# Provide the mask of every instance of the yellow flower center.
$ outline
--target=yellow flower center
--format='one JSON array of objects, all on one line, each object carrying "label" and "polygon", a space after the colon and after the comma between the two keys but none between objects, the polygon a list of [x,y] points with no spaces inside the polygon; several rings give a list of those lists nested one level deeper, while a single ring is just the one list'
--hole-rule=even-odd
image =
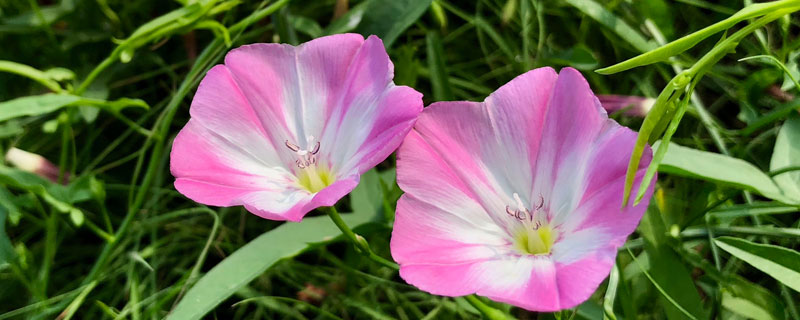
[{"label": "yellow flower center", "polygon": [[297,174],[299,185],[303,188],[311,193],[316,193],[329,186],[335,182],[335,177],[329,169],[324,166],[313,165],[300,170]]},{"label": "yellow flower center", "polygon": [[524,228],[520,228],[517,232],[514,238],[514,245],[517,250],[524,254],[535,255],[545,255],[550,254],[553,245],[558,235],[558,231],[555,230],[548,225],[543,225],[536,229]]}]

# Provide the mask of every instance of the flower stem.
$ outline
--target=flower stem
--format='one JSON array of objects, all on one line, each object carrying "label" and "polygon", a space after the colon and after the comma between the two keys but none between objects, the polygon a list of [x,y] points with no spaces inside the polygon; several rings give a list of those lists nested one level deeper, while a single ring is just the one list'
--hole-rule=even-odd
[{"label": "flower stem", "polygon": [[[399,270],[399,265],[376,254],[372,251],[367,241],[361,236],[354,233],[342,218],[334,206],[326,207],[326,211],[334,223],[357,249],[362,254],[371,260],[381,265],[395,270]],[[501,311],[489,306],[484,303],[475,295],[470,295],[465,297],[468,302],[482,313],[487,319],[494,320],[503,320],[510,319],[506,314]]]},{"label": "flower stem", "polygon": [[380,256],[372,252],[368,243],[363,237],[354,233],[342,218],[335,208],[332,206],[327,208],[327,212],[329,216],[334,223],[342,232],[346,236],[350,242],[352,242],[359,252],[371,260],[379,264],[395,270],[399,270],[399,265]]},{"label": "flower stem", "polygon": [[475,295],[469,295],[464,298],[474,307],[485,316],[486,319],[495,320],[503,320],[512,319],[508,315],[499,310],[489,306],[482,301]]}]

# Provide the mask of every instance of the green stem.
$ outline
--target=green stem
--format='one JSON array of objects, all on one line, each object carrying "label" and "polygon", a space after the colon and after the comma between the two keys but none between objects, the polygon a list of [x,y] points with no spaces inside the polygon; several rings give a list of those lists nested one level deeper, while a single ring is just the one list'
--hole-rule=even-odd
[{"label": "green stem", "polygon": [[501,311],[489,306],[482,301],[475,295],[465,296],[465,299],[482,314],[488,319],[493,320],[506,320],[511,318]]},{"label": "green stem", "polygon": [[399,265],[382,257],[379,256],[372,251],[367,241],[362,237],[354,233],[349,227],[334,207],[327,207],[327,212],[329,216],[334,223],[357,249],[362,254],[371,260],[386,267],[396,270],[399,270]]}]

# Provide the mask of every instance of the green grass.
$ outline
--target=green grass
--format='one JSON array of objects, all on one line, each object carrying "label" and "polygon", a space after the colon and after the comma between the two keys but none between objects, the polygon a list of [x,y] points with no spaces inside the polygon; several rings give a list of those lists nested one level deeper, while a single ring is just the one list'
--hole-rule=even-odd
[{"label": "green grass", "polygon": [[[597,94],[641,95],[661,99],[647,119],[613,115],[618,122],[642,132],[640,142],[671,141],[673,148],[661,149],[658,183],[648,214],[619,254],[612,288],[604,282],[591,299],[577,309],[576,318],[659,319],[800,319],[797,260],[800,231],[800,102],[796,80],[800,78],[800,19],[785,14],[800,9],[800,1],[771,2],[746,9],[741,1],[451,0],[353,0],[342,17],[335,17],[336,0],[216,1],[29,0],[0,3],[0,154],[14,147],[42,155],[59,166],[66,187],[2,164],[0,172],[0,319],[161,319],[170,312],[212,319],[418,319],[481,318],[469,300],[432,296],[406,284],[392,268],[364,259],[320,209],[300,224],[283,224],[258,218],[241,208],[206,208],[176,193],[168,167],[170,142],[189,118],[188,105],[199,80],[231,47],[258,42],[302,43],[315,37],[348,31],[382,36],[395,66],[395,82],[422,91],[426,103],[443,100],[480,100],[516,76],[532,68],[572,66],[582,71]],[[390,258],[388,245],[396,200],[401,192],[395,183],[392,157],[362,178],[361,186],[337,205],[345,220],[368,240],[375,255]],[[567,319],[573,313],[537,314],[484,300],[489,306],[521,319]],[[631,189],[631,201],[636,201],[639,189]]]}]

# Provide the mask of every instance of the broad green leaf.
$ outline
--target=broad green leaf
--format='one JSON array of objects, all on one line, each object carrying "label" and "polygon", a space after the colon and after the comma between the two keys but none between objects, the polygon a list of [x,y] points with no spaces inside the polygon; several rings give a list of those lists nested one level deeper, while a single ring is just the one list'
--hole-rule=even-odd
[{"label": "broad green leaf", "polygon": [[395,40],[410,26],[419,19],[428,8],[433,0],[371,0],[367,10],[368,14],[363,16],[361,22],[355,30],[365,36],[372,35],[376,35],[382,39],[386,48],[390,48]]},{"label": "broad green leaf", "polygon": [[371,1],[369,0],[360,3],[357,5],[349,9],[346,13],[329,24],[323,31],[323,35],[327,35],[350,32],[356,28],[360,23]]},{"label": "broad green leaf", "polygon": [[430,71],[430,76],[433,89],[433,98],[437,101],[446,101],[453,100],[452,88],[448,76],[444,59],[444,50],[441,41],[441,39],[436,31],[429,31],[426,37],[427,57],[428,66]]},{"label": "broad green leaf", "polygon": [[[800,116],[795,114],[782,125],[776,141],[770,164],[770,171],[776,171],[793,167],[800,167]],[[783,192],[794,199],[800,199],[800,170],[795,170],[782,173],[772,177]]]},{"label": "broad green leaf", "polygon": [[67,107],[73,106],[86,105],[106,110],[116,115],[120,113],[124,108],[131,107],[137,107],[147,109],[148,105],[143,100],[124,98],[113,101],[108,101],[96,99],[84,98],[78,96],[65,94],[45,94],[34,96],[27,96],[3,102],[0,102],[0,122],[15,118],[26,116],[35,116],[49,113]]},{"label": "broad green leaf", "polygon": [[[708,317],[703,307],[701,300],[691,276],[680,258],[670,246],[666,234],[667,230],[656,206],[651,205],[646,212],[639,226],[639,232],[645,240],[645,250],[648,256],[649,264],[649,273],[668,295],[684,309],[698,319],[707,319]],[[661,295],[660,300],[666,311],[669,320],[686,319],[686,315]]]},{"label": "broad green leaf", "polygon": [[800,253],[790,249],[778,246],[766,244],[758,244],[743,239],[730,237],[720,237],[714,240],[717,246],[734,256],[746,262],[756,268],[766,273],[782,283],[800,293]]},{"label": "broad green leaf", "polygon": [[40,197],[58,211],[64,213],[69,213],[73,220],[84,214],[72,204],[91,199],[90,183],[92,178],[87,176],[77,179],[66,186],[54,183],[33,173],[28,172],[0,165],[0,184],[14,188],[28,191]]},{"label": "broad green leaf", "polygon": [[41,17],[32,10],[13,17],[8,18],[3,20],[4,25],[19,26],[40,27],[51,24],[63,16],[71,12],[75,9],[74,0],[61,0],[59,4],[55,5],[45,6],[40,7],[40,11]]},{"label": "broad green leaf", "polygon": [[591,51],[584,47],[579,45],[562,51],[559,51],[554,54],[545,57],[547,64],[553,64],[570,66],[580,70],[591,70],[597,66],[598,62]]},{"label": "broad green leaf", "polygon": [[14,250],[9,238],[5,230],[5,225],[7,218],[11,213],[10,211],[15,209],[16,207],[11,200],[12,195],[4,188],[0,188],[0,269],[2,269],[4,264],[8,263],[14,256]]},{"label": "broad green leaf", "polygon": [[[267,270],[279,260],[297,255],[308,248],[310,244],[328,241],[340,235],[340,231],[326,215],[318,217],[306,218],[300,223],[294,223],[288,222],[258,237],[236,251],[214,267],[206,274],[191,288],[166,319],[201,319],[204,315],[230,296]],[[366,212],[343,215],[343,219],[352,228],[370,221],[375,216]]]},{"label": "broad green leaf", "polygon": [[381,186],[382,181],[380,176],[376,170],[373,169],[361,175],[359,184],[350,194],[350,205],[354,213],[360,215],[375,215],[383,209],[383,202],[382,200],[384,196]]},{"label": "broad green leaf", "polygon": [[[612,66],[596,70],[599,74],[611,74],[616,73],[640,66],[646,65],[666,60],[671,57],[679,54],[693,47],[701,41],[717,33],[727,29],[739,22],[770,13],[780,9],[791,8],[795,8],[800,9],[800,4],[792,1],[776,1],[774,2],[753,4],[744,8],[735,14],[719,22],[657,48],[645,48],[640,50],[645,53]],[[581,2],[590,0],[568,0],[568,2]],[[599,18],[595,19],[602,22]],[[599,6],[595,2],[594,5]]]},{"label": "broad green leaf", "polygon": [[768,290],[741,277],[735,274],[724,275],[713,265],[707,260],[693,251],[688,251],[682,248],[679,252],[683,258],[695,267],[700,269],[710,278],[718,284],[721,295],[721,302],[722,306],[731,311],[740,315],[751,319],[776,320],[784,320],[785,316],[784,307],[780,299]]},{"label": "broad green leaf", "polygon": [[655,43],[647,40],[637,31],[631,27],[624,21],[616,16],[601,5],[593,0],[566,0],[566,2],[606,27],[613,31],[624,40],[628,42],[638,50],[644,52],[654,49],[656,47]]},{"label": "broad green leaf", "polygon": [[312,38],[316,38],[322,36],[323,32],[322,28],[320,26],[316,21],[303,16],[298,16],[290,15],[289,19],[294,29],[307,35]]},{"label": "broad green leaf", "polygon": [[0,138],[12,137],[19,134],[25,131],[18,121],[11,120],[13,121],[8,121],[0,124]]},{"label": "broad green leaf", "polygon": [[45,94],[43,95],[22,97],[0,103],[0,122],[19,117],[40,115],[52,112],[60,109],[76,102],[82,98],[72,95],[54,94]]},{"label": "broad green leaf", "polygon": [[716,153],[697,150],[670,143],[668,150],[659,167],[660,172],[672,174],[709,181],[728,185],[739,188],[756,192],[766,197],[788,204],[800,204],[800,199],[787,197],[770,177],[753,165],[743,160]]}]

